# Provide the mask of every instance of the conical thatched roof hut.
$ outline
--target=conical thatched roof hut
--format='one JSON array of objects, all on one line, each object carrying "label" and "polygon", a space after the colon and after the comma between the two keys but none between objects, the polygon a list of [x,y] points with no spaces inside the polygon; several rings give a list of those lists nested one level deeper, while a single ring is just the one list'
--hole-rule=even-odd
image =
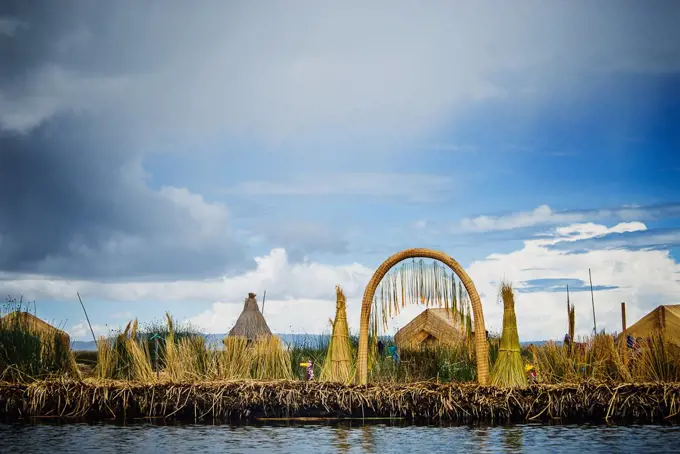
[{"label": "conical thatched roof hut", "polygon": [[0,325],[19,327],[26,331],[44,334],[55,334],[61,338],[65,345],[70,345],[70,338],[67,333],[53,326],[32,314],[28,312],[20,311],[14,311],[0,318]]},{"label": "conical thatched roof hut", "polygon": [[458,317],[454,317],[450,309],[442,308],[428,308],[397,332],[394,337],[395,343],[401,348],[412,348],[429,346],[439,344],[453,345],[465,340],[465,336],[464,329]]},{"label": "conical thatched roof hut", "polygon": [[268,326],[264,317],[260,311],[254,293],[249,293],[245,301],[244,308],[233,328],[229,332],[228,336],[235,336],[244,337],[250,340],[254,340],[260,336],[272,334]]},{"label": "conical thatched roof hut", "polygon": [[663,305],[659,306],[640,319],[640,320],[626,329],[627,334],[639,338],[648,338],[653,334],[659,332],[670,342],[680,346],[680,304],[678,305]]}]

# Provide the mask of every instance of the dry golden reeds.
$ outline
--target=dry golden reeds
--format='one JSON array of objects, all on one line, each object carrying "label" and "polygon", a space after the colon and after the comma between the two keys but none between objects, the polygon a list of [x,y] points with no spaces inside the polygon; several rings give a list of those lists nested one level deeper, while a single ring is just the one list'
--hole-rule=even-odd
[{"label": "dry golden reeds", "polygon": [[251,361],[251,377],[254,379],[268,379],[272,380],[285,379],[292,380],[292,373],[290,355],[283,347],[283,345],[278,337],[273,335],[267,335],[258,337],[251,347],[250,357]]},{"label": "dry golden reeds", "polygon": [[56,375],[68,376],[78,378],[80,374],[76,364],[74,355],[70,348],[70,339],[66,333],[48,324],[31,313],[24,311],[21,303],[10,300],[8,304],[9,313],[0,318],[0,374],[7,379],[12,378],[18,381],[36,379]]},{"label": "dry golden reeds", "polygon": [[95,367],[95,376],[101,379],[107,379],[115,377],[116,361],[115,352],[112,340],[105,337],[100,337],[97,342],[97,363]]},{"label": "dry golden reeds", "polygon": [[251,352],[248,347],[248,338],[237,336],[228,336],[224,338],[224,350],[218,353],[218,377],[224,379],[241,379],[250,377]]},{"label": "dry golden reeds", "polygon": [[320,378],[323,381],[334,381],[338,382],[349,383],[353,378],[352,350],[350,342],[346,311],[346,298],[341,288],[336,285],[336,315],[334,320],[332,333],[325,361],[321,371]]},{"label": "dry golden reeds", "polygon": [[96,367],[96,376],[102,379],[116,379],[148,383],[154,380],[155,376],[152,369],[147,345],[138,341],[137,337],[138,323],[136,319],[127,324],[125,329],[112,340],[102,338],[97,342],[98,354],[98,363]]},{"label": "dry golden reeds", "polygon": [[495,362],[491,371],[491,384],[494,386],[509,387],[522,387],[527,383],[522,360],[515,312],[514,307],[514,293],[511,285],[504,282],[501,286],[501,294],[504,305],[503,324],[500,346],[497,359]]},{"label": "dry golden reeds", "polygon": [[644,340],[639,352],[639,356],[634,365],[635,374],[637,379],[659,382],[669,382],[680,381],[680,347],[669,342],[667,338],[663,336],[661,332],[654,332]]},{"label": "dry golden reeds", "polygon": [[428,382],[397,384],[346,385],[337,383],[290,381],[255,381],[251,380],[193,383],[164,383],[144,384],[95,380],[83,381],[58,380],[16,385],[0,382],[0,419],[9,420],[20,418],[59,415],[63,418],[106,419],[158,418],[200,422],[240,420],[255,420],[261,417],[329,416],[362,418],[383,417],[428,422],[451,421],[459,423],[486,423],[531,422],[558,420],[563,423],[586,422],[636,423],[663,422],[674,424],[680,422],[680,383],[644,383],[616,385],[593,381],[570,385],[533,385],[521,390],[479,386],[475,384],[447,384]]}]

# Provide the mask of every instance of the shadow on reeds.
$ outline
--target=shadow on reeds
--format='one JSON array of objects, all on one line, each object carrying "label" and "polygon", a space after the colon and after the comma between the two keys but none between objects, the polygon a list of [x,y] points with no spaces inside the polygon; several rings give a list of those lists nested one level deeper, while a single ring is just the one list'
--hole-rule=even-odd
[{"label": "shadow on reeds", "polygon": [[8,298],[5,304],[0,311],[0,380],[19,382],[23,382],[58,376],[64,376],[74,378],[80,378],[73,353],[70,349],[70,340],[66,333],[42,321],[30,312],[31,306],[15,299]]}]

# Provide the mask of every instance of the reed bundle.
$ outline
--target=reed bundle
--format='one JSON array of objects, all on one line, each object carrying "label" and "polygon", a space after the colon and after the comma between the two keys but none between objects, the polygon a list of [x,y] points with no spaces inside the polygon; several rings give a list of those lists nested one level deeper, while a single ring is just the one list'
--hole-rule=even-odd
[{"label": "reed bundle", "polygon": [[228,336],[224,338],[224,348],[222,352],[219,352],[219,377],[226,379],[241,379],[250,377],[250,372],[251,356],[248,347],[248,341],[245,337],[235,336]]},{"label": "reed bundle", "polygon": [[503,327],[497,360],[493,365],[491,372],[491,384],[495,386],[514,387],[526,386],[526,379],[520,347],[515,310],[514,293],[511,285],[504,282],[501,286],[501,294],[504,306]]},{"label": "reed bundle", "polygon": [[680,347],[672,344],[659,331],[649,336],[643,345],[633,366],[636,377],[652,381],[680,381]]},{"label": "reed bundle", "polygon": [[197,383],[158,383],[147,385],[126,382],[57,380],[22,384],[0,383],[0,416],[8,420],[30,417],[55,417],[94,420],[102,419],[159,418],[192,421],[254,420],[261,417],[323,416],[328,417],[388,417],[426,422],[449,421],[460,423],[493,423],[551,421],[571,422],[654,423],[680,423],[680,383],[644,383],[615,385],[603,382],[587,382],[571,385],[531,385],[525,388],[506,388],[486,387],[473,384],[441,384],[425,382],[398,385],[392,384],[346,385],[338,383],[289,381],[229,381]]},{"label": "reed bundle", "polygon": [[136,319],[127,324],[124,330],[112,339],[100,338],[98,342],[98,363],[96,369],[96,376],[102,379],[114,379],[147,382],[153,381],[155,377],[151,366],[150,357],[147,345],[138,341],[137,337],[138,331],[138,323]]},{"label": "reed bundle", "polygon": [[320,375],[320,379],[326,381],[333,381],[347,383],[353,379],[352,362],[352,350],[349,335],[349,331],[346,312],[346,298],[341,288],[336,285],[336,315],[333,324],[333,328],[327,354]]},{"label": "reed bundle", "polygon": [[251,349],[251,377],[255,379],[269,379],[273,380],[284,379],[292,380],[292,373],[290,357],[289,353],[284,349],[279,337],[272,335],[265,335],[257,338]]},{"label": "reed bundle", "polygon": [[214,358],[210,351],[206,348],[205,339],[202,335],[184,335],[180,339],[176,339],[175,324],[170,315],[166,313],[167,325],[167,334],[164,343],[165,345],[163,362],[165,366],[164,371],[164,377],[172,381],[194,381],[203,380],[216,377],[218,367]]}]

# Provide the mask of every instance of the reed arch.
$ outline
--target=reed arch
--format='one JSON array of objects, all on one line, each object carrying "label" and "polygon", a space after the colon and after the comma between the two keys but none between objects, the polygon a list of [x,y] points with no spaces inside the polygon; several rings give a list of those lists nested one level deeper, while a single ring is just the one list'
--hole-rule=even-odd
[{"label": "reed arch", "polygon": [[479,295],[473,282],[460,264],[451,257],[442,252],[424,248],[414,248],[401,251],[387,258],[374,273],[365,290],[362,301],[358,355],[358,384],[366,384],[368,373],[368,342],[371,308],[376,289],[389,270],[401,261],[411,258],[428,258],[437,260],[448,266],[458,277],[469,295],[473,312],[478,382],[483,385],[488,384],[489,377],[488,354],[488,349],[483,311]]}]

